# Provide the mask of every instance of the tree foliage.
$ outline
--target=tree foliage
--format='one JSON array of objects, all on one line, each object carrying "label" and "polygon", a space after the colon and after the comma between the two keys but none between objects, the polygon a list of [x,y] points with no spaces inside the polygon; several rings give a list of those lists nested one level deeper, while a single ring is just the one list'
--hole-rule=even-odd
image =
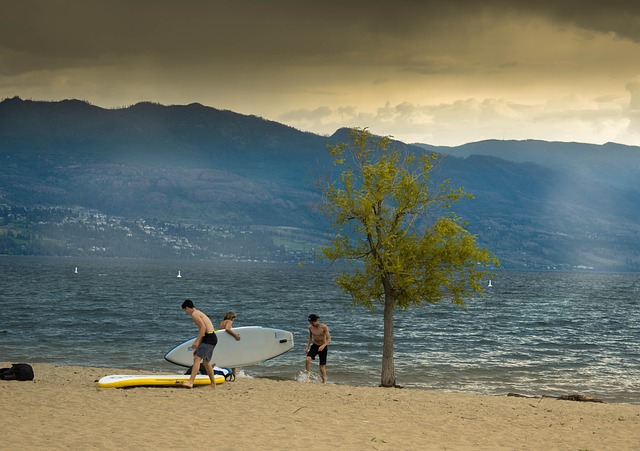
[{"label": "tree foliage", "polygon": [[351,142],[328,146],[339,173],[335,178],[330,177],[322,181],[320,187],[335,234],[331,244],[323,249],[324,256],[333,261],[346,260],[352,263],[350,270],[342,272],[336,279],[338,286],[351,297],[354,303],[372,310],[381,305],[384,310],[384,335],[381,380],[381,386],[396,386],[393,353],[393,313],[396,308],[406,309],[447,299],[462,306],[466,298],[483,292],[481,282],[491,265],[497,265],[498,261],[490,252],[477,246],[475,237],[465,230],[460,220],[450,209],[452,204],[464,197],[472,197],[461,189],[451,189],[448,180],[437,185],[430,178],[431,173],[441,157],[436,154],[417,154],[390,149],[391,140],[387,137],[375,137],[366,129],[353,129],[350,134]]}]

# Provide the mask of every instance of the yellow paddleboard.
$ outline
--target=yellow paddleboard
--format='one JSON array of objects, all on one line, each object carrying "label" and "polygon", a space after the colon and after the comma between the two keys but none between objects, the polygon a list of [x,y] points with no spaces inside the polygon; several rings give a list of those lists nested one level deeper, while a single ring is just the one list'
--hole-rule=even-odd
[{"label": "yellow paddleboard", "polygon": [[[178,387],[184,382],[189,380],[189,375],[109,375],[101,378],[98,382],[98,386],[102,388],[121,388],[147,386],[171,386]],[[193,385],[210,385],[210,380],[208,375],[197,375]],[[216,385],[222,384],[225,380],[223,375],[215,375],[215,381]]]}]

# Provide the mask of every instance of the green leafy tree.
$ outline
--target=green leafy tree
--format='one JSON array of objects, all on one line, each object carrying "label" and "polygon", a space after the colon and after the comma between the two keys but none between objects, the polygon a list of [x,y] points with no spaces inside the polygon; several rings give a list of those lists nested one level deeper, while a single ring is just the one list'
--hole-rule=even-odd
[{"label": "green leafy tree", "polygon": [[440,184],[433,183],[430,176],[441,156],[434,154],[417,154],[390,149],[391,139],[375,137],[366,129],[352,129],[349,142],[328,147],[335,163],[340,170],[337,176],[321,180],[320,188],[335,234],[329,246],[323,248],[324,256],[332,261],[345,260],[351,263],[349,270],[342,272],[336,279],[338,286],[353,299],[354,304],[363,306],[373,311],[376,306],[382,306],[384,314],[384,331],[381,378],[381,386],[388,387],[396,386],[394,358],[394,310],[420,306],[425,302],[434,303],[446,299],[463,306],[464,300],[476,293],[482,295],[482,280],[492,265],[498,265],[497,259],[485,249],[479,248],[473,235],[466,231],[460,221],[450,209],[451,204],[463,197],[473,197],[460,189],[452,189],[447,181]]}]

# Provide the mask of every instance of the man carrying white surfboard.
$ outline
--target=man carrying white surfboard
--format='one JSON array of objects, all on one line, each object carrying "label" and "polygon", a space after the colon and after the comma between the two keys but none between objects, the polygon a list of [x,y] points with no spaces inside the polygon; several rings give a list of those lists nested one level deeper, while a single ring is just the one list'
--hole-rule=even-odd
[{"label": "man carrying white surfboard", "polygon": [[322,381],[324,384],[326,381],[326,362],[328,350],[328,345],[331,341],[331,337],[329,331],[328,326],[318,321],[319,317],[315,314],[310,314],[308,318],[310,325],[308,326],[309,334],[308,342],[305,348],[306,358],[305,364],[307,375],[307,381],[310,381],[310,366],[311,360],[315,360],[315,356],[319,354],[319,365]]},{"label": "man carrying white surfboard", "polygon": [[[232,330],[234,320],[238,317],[233,311],[228,311],[225,315],[223,319],[220,324],[220,330],[225,330],[229,334],[234,337],[235,341],[240,341],[241,338],[239,334],[238,334]],[[232,376],[231,380],[235,381],[237,370],[235,367],[231,368]]]},{"label": "man carrying white surfboard", "polygon": [[182,308],[192,319],[195,324],[198,328],[198,335],[193,344],[193,364],[189,380],[183,383],[182,386],[192,388],[199,371],[202,362],[211,381],[211,388],[215,389],[216,384],[214,372],[210,362],[213,354],[214,349],[217,343],[217,339],[212,322],[206,314],[196,309],[192,301],[187,299],[182,303]]}]

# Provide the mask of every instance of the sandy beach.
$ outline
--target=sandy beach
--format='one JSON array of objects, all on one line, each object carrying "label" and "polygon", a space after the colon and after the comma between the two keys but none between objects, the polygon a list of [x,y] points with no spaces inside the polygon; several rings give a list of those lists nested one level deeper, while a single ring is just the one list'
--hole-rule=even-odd
[{"label": "sandy beach", "polygon": [[[564,401],[551,398],[523,398],[436,392],[423,390],[395,389],[245,378],[219,385],[214,391],[208,386],[193,388],[151,388],[105,389],[97,387],[96,381],[105,375],[141,373],[130,370],[34,364],[35,381],[0,381],[0,444],[3,449],[26,449],[173,450],[196,449],[195,442],[200,441],[204,449],[263,450],[293,450],[307,447],[317,449],[408,450],[640,450],[640,405]],[[12,366],[5,362],[0,367]]]}]

